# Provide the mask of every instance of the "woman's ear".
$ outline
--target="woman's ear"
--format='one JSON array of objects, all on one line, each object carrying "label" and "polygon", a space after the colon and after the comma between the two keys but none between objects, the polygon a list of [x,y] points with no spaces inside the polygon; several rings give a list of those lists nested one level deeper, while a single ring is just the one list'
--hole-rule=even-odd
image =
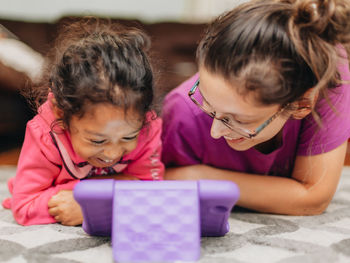
[{"label": "woman's ear", "polygon": [[[62,120],[64,116],[64,115],[63,111],[59,108],[58,108],[56,100],[53,96],[52,98],[50,98],[52,104],[52,108],[53,114],[56,120]],[[62,121],[59,121],[57,124],[60,128],[65,129],[65,126]]]},{"label": "woman's ear", "polygon": [[292,104],[295,109],[291,115],[293,119],[302,119],[304,118],[311,113],[317,101],[319,93],[317,89],[316,91],[315,88],[312,88],[307,91],[304,94],[300,99],[296,101]]}]

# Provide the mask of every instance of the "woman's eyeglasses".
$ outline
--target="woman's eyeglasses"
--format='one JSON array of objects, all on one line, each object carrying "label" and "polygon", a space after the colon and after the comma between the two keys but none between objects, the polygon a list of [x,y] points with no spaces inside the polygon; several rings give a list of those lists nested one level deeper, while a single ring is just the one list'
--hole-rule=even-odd
[{"label": "woman's eyeglasses", "polygon": [[199,78],[188,93],[189,96],[194,103],[204,112],[211,117],[216,119],[220,121],[227,127],[236,133],[246,138],[250,139],[256,136],[265,128],[275,119],[279,116],[281,112],[285,109],[287,105],[283,107],[257,128],[253,130],[253,131],[239,126],[241,125],[238,122],[231,118],[220,118],[216,117],[216,112],[209,108],[209,106],[205,103],[205,99],[202,95],[200,91],[196,92],[198,88],[199,84]]}]

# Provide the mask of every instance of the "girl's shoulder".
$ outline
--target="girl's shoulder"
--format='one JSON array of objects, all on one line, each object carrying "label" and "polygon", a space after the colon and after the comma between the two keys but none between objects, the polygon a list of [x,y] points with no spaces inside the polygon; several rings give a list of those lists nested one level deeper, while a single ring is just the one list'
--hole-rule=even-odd
[{"label": "girl's shoulder", "polygon": [[162,123],[162,119],[153,111],[151,111],[146,114],[146,123],[141,130],[137,140],[137,144],[136,148],[129,153],[124,156],[126,161],[131,160],[137,159],[148,151],[152,149],[158,149],[161,145]]},{"label": "girl's shoulder", "polygon": [[151,111],[146,114],[146,123],[142,129],[141,128],[140,134],[138,140],[138,144],[144,144],[151,140],[156,134],[161,134],[162,130],[162,119],[153,111]]},{"label": "girl's shoulder", "polygon": [[55,119],[54,119],[49,102],[45,102],[38,110],[38,114],[31,120],[27,123],[25,139],[26,145],[29,145],[31,147],[35,147],[39,148],[42,153],[49,159],[56,163],[60,162],[59,153],[52,139],[51,133],[52,129],[52,125]]},{"label": "girl's shoulder", "polygon": [[50,138],[50,133],[52,124],[54,120],[51,115],[49,102],[45,102],[44,104],[40,106],[38,110],[38,114],[31,120],[27,123],[27,131],[30,131],[34,138],[42,138],[46,140],[48,139],[46,138]]}]

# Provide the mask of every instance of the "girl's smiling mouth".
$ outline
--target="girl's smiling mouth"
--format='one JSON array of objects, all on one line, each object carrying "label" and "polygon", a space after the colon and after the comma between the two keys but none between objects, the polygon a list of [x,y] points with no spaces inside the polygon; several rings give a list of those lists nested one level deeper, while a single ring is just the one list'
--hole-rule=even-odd
[{"label": "girl's smiling mouth", "polygon": [[106,167],[113,166],[122,160],[122,156],[121,158],[112,160],[111,159],[103,158],[95,158],[99,164],[100,164]]}]

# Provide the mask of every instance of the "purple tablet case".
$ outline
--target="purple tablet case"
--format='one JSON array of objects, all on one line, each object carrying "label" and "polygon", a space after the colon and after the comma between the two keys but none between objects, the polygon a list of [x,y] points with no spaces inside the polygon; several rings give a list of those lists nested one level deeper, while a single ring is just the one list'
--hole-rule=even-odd
[{"label": "purple tablet case", "polygon": [[234,183],[226,181],[203,180],[199,181],[118,181],[111,179],[103,180],[84,180],[77,184],[74,190],[74,197],[81,206],[84,217],[83,228],[89,235],[106,236],[112,236],[112,242],[114,258],[116,262],[162,262],[179,260],[186,261],[193,261],[198,260],[200,253],[200,236],[224,236],[229,230],[228,219],[232,208],[238,199],[239,195],[238,187]]}]

